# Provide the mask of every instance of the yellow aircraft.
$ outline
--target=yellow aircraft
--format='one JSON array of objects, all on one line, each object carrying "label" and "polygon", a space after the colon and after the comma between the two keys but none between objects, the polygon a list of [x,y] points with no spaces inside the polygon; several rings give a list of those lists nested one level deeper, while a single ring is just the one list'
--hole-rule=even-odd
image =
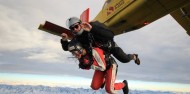
[{"label": "yellow aircraft", "polygon": [[[92,21],[98,21],[102,23],[108,27],[109,29],[113,31],[115,35],[121,34],[125,32],[129,32],[133,30],[135,30],[147,25],[156,20],[168,14],[169,14],[186,30],[188,35],[190,35],[190,0],[106,0],[104,5],[102,9],[99,13]],[[73,35],[69,32],[69,30],[63,27],[57,25],[47,21],[46,20],[45,24],[40,24],[39,29],[56,35],[60,36],[60,34],[64,32],[68,34],[70,34],[69,35],[71,39]],[[87,9],[80,16],[82,21],[84,21],[88,22],[89,16],[89,9]]]}]

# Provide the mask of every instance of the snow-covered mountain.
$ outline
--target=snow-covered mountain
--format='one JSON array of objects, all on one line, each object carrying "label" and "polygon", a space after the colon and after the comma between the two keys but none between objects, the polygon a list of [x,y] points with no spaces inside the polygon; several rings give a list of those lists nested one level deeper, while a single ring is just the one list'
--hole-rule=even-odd
[{"label": "snow-covered mountain", "polygon": [[[57,87],[41,86],[37,86],[21,85],[8,85],[0,84],[0,94],[107,94],[104,89],[102,89],[95,91],[91,89],[77,88],[61,87]],[[145,90],[147,91],[137,90],[130,90],[130,94],[190,94],[190,93],[174,92],[167,92],[155,91],[151,91]],[[122,94],[122,91],[118,93],[118,94]]]}]

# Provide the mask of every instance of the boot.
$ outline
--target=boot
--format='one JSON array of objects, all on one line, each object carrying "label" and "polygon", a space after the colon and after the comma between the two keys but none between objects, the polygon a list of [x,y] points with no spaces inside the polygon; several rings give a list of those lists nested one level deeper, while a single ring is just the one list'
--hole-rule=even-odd
[{"label": "boot", "polygon": [[135,58],[135,63],[138,65],[140,65],[140,59],[138,58],[138,54],[134,54]]},{"label": "boot", "polygon": [[125,80],[122,82],[126,85],[122,88],[124,94],[128,94],[129,92],[128,84],[126,80]]}]

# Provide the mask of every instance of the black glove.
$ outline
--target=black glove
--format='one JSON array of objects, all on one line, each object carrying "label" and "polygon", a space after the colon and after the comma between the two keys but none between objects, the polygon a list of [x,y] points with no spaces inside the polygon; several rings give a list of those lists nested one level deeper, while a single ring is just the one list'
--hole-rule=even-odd
[{"label": "black glove", "polygon": [[90,69],[91,66],[93,62],[92,60],[88,60],[88,62],[84,61],[84,59],[80,59],[79,62],[79,68],[84,69]]}]

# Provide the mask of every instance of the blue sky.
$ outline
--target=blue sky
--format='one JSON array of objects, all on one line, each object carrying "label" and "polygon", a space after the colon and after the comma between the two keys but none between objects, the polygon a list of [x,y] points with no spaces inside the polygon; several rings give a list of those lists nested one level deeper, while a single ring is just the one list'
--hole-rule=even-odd
[{"label": "blue sky", "polygon": [[[0,0],[0,44],[0,79],[1,83],[20,82],[14,78],[17,77],[23,77],[21,81],[27,81],[28,77],[25,75],[30,75],[29,78],[40,79],[38,80],[45,79],[44,76],[39,75],[44,75],[49,78],[59,77],[63,77],[67,76],[73,78],[69,80],[74,81],[80,79],[78,78],[87,79],[91,79],[93,74],[93,70],[88,71],[80,70],[77,65],[77,60],[69,57],[72,57],[71,53],[62,51],[60,43],[60,37],[55,36],[41,31],[37,29],[40,24],[47,20],[55,23],[62,26],[65,26],[65,22],[67,18],[74,16],[78,17],[86,8],[90,8],[90,19],[92,20],[101,8],[105,0],[57,0],[53,1],[49,0],[33,0],[29,1],[23,0],[15,0],[17,1],[9,0]],[[119,66],[118,77],[119,81],[122,81],[124,79],[128,80],[133,84],[129,85],[133,88],[139,88],[134,84],[138,83],[142,85],[139,81],[146,82],[142,88],[149,86],[148,82],[159,85],[159,84],[163,84],[169,87],[174,86],[178,86],[181,90],[190,85],[190,71],[189,67],[190,65],[189,61],[190,53],[190,39],[183,28],[169,15],[168,15],[154,22],[147,26],[135,31],[116,36],[115,40],[122,49],[127,53],[138,53],[142,63],[140,66],[135,65],[133,61],[127,64],[123,64],[118,61]],[[1,78],[9,78],[9,82],[8,82]],[[65,78],[63,81],[67,82]],[[50,80],[50,83],[54,81]]]}]

